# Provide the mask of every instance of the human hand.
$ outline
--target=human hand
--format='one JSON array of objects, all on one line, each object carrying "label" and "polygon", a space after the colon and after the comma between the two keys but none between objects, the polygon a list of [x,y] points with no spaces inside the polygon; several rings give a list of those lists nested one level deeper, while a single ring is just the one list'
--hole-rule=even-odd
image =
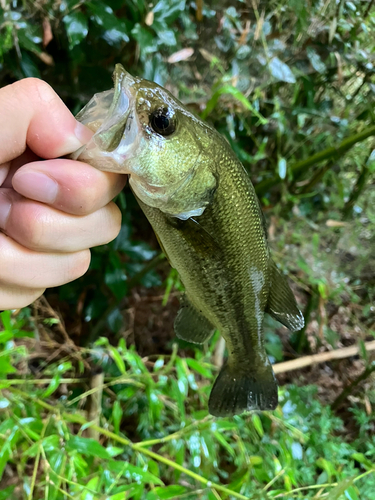
[{"label": "human hand", "polygon": [[119,234],[122,214],[111,200],[124,188],[126,177],[97,170],[84,163],[66,159],[54,159],[75,151],[89,140],[92,134],[89,130],[77,121],[49,85],[39,79],[29,78],[0,89],[1,118],[0,123],[0,310],[18,308],[28,305],[43,293],[46,288],[64,284],[80,277],[87,271],[90,260],[89,248],[109,242]]}]

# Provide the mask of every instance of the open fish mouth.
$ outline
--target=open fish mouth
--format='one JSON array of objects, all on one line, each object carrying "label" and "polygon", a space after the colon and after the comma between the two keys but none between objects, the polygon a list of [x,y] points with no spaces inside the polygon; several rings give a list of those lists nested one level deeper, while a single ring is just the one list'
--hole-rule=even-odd
[{"label": "open fish mouth", "polygon": [[71,159],[83,161],[100,170],[125,174],[131,173],[127,168],[127,161],[136,149],[139,141],[139,132],[140,128],[135,111],[136,99],[134,85],[138,81],[123,69],[119,63],[114,70],[114,89],[95,94],[85,107],[77,114],[76,119],[92,130],[94,134],[89,142],[70,156]]},{"label": "open fish mouth", "polygon": [[[213,186],[208,188],[204,182],[202,186],[196,178],[198,169],[201,146],[194,143],[195,151],[194,155],[189,151],[190,159],[176,154],[175,149],[179,150],[180,138],[172,134],[177,130],[179,106],[167,92],[156,84],[140,78],[131,76],[121,64],[117,64],[114,73],[114,89],[95,94],[85,107],[76,116],[77,120],[95,132],[89,142],[71,155],[71,159],[85,162],[102,171],[129,175],[129,182],[133,191],[139,199],[148,205],[159,209],[172,216],[185,220],[193,216],[200,216],[208,203],[203,199]],[[208,173],[209,183],[212,183],[212,175]],[[172,128],[172,132],[166,133],[168,127]],[[183,159],[183,168],[179,165]]]}]

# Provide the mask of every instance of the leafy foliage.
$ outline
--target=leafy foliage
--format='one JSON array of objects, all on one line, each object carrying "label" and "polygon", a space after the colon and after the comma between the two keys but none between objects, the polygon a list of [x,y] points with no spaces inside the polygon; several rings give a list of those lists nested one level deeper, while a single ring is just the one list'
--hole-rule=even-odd
[{"label": "leafy foliage", "polygon": [[[374,34],[375,15],[370,2],[273,1],[228,4],[223,1],[211,5],[180,0],[164,0],[148,3],[141,0],[83,2],[70,0],[58,3],[48,0],[35,4],[5,0],[0,9],[1,22],[0,81],[4,84],[23,77],[38,76],[51,83],[75,113],[93,94],[111,87],[110,77],[115,63],[120,62],[130,71],[167,86],[224,134],[252,176],[265,205],[281,200],[272,213],[290,218],[292,226],[298,213],[316,222],[350,217],[360,225],[360,218],[370,221],[369,233],[373,234],[371,201],[361,196],[373,177],[374,163],[372,155],[374,130],[374,55],[370,37]],[[82,280],[61,289],[60,298],[68,303],[70,308],[80,309],[85,330],[91,331],[100,317],[106,316],[107,327],[116,332],[121,319],[120,310],[114,306],[130,289],[128,283],[142,268],[141,262],[151,258],[153,250],[133,241],[132,228],[141,216],[133,201],[122,195],[119,201],[125,215],[123,231],[117,242],[95,251],[90,272]],[[335,149],[341,141],[368,130],[370,135],[352,148]],[[146,287],[156,284],[158,276],[140,273]],[[304,161],[323,151],[317,163],[305,167]],[[77,297],[85,297],[83,308],[77,304]],[[143,233],[149,227],[143,222]],[[310,287],[309,275],[304,278]],[[101,283],[94,290],[92,283]]]},{"label": "leafy foliage", "polygon": [[[0,493],[15,498],[42,498],[58,500],[68,498],[117,500],[127,498],[154,500],[174,498],[196,499],[237,498],[320,498],[330,494],[329,498],[340,498],[341,492],[350,498],[370,499],[375,485],[375,442],[367,436],[368,427],[375,425],[374,416],[367,416],[363,409],[355,408],[359,429],[358,437],[352,442],[345,441],[345,423],[317,400],[315,387],[298,388],[292,385],[282,390],[280,405],[276,412],[244,416],[231,419],[216,419],[207,415],[207,402],[210,385],[215,369],[210,362],[212,352],[195,351],[193,357],[181,358],[173,351],[172,356],[161,356],[146,365],[133,348],[127,349],[123,340],[115,349],[103,337],[90,348],[77,353],[80,361],[75,368],[59,361],[40,370],[38,376],[15,378],[12,363],[20,367],[29,361],[28,350],[17,347],[16,342],[22,317],[15,320],[6,312],[0,315],[9,336],[1,338],[2,358],[7,357],[9,379],[1,381],[0,416],[0,474],[6,487]],[[88,359],[103,372],[103,385],[92,386],[95,375],[81,374],[78,367]],[[102,405],[94,420],[88,421],[90,400],[103,389]],[[63,388],[67,383],[73,388],[67,395]],[[46,402],[53,397],[54,404]],[[130,439],[129,424],[133,430]]]},{"label": "leafy foliage", "polygon": [[[121,62],[128,70],[166,86],[196,112],[215,126],[227,139],[253,179],[265,210],[273,255],[293,279],[298,298],[305,307],[307,328],[286,340],[270,319],[265,324],[267,351],[274,362],[297,353],[318,352],[374,337],[375,258],[374,125],[374,52],[375,12],[372,1],[268,0],[206,2],[181,0],[16,1],[4,0],[0,3],[0,86],[28,76],[48,80],[75,114],[95,93],[110,88],[114,63]],[[207,394],[216,371],[211,361],[216,342],[202,351],[188,349],[186,358],[178,356],[168,343],[173,335],[167,333],[160,357],[143,359],[123,339],[132,324],[125,314],[133,295],[162,284],[163,305],[170,309],[174,293],[183,289],[175,272],[167,270],[148,225],[128,190],[117,201],[123,213],[123,226],[117,241],[93,250],[90,270],[82,279],[46,294],[61,316],[35,308],[1,315],[0,473],[2,477],[0,498],[107,500],[134,499],[329,498],[371,499],[374,491],[374,419],[367,406],[375,403],[372,385],[342,419],[328,407],[321,404],[313,387],[288,386],[281,390],[281,405],[275,413],[216,420],[207,416]],[[94,395],[103,390],[96,413],[89,409]],[[91,387],[99,370],[104,375],[104,386]],[[348,420],[355,423],[355,432],[348,431]],[[82,346],[76,348],[66,331]],[[370,373],[371,360],[363,356]]]}]

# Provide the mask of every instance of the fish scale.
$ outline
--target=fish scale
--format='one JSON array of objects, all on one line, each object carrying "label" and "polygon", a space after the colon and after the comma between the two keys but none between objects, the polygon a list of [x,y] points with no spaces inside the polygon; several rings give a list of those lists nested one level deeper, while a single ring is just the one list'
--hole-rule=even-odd
[{"label": "fish scale", "polygon": [[275,409],[277,402],[277,384],[264,348],[263,319],[266,312],[292,330],[302,329],[304,322],[285,277],[280,274],[270,255],[267,240],[264,219],[254,188],[244,168],[234,154],[226,140],[212,128],[190,112],[170,93],[156,84],[128,74],[121,65],[115,65],[113,101],[108,110],[108,92],[97,94],[76,117],[80,120],[96,132],[90,142],[73,155],[74,159],[85,161],[102,170],[128,174],[133,193],[150,223],[170,263],[179,273],[186,290],[174,326],[177,337],[195,343],[205,343],[217,328],[226,340],[228,356],[213,386],[209,401],[209,412],[216,416],[229,416],[247,411]]}]

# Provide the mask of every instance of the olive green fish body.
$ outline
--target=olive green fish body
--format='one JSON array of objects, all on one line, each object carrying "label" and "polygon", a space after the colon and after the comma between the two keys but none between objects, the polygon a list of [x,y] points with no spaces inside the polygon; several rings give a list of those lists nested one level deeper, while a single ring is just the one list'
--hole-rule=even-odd
[{"label": "olive green fish body", "polygon": [[274,409],[277,404],[277,384],[264,348],[263,331],[263,319],[266,312],[292,330],[300,329],[304,322],[285,277],[281,275],[270,257],[263,215],[253,187],[246,172],[223,137],[189,111],[167,91],[154,83],[130,75],[118,64],[115,73],[115,90],[96,94],[77,117],[96,132],[90,142],[74,154],[73,158],[86,161],[98,169],[129,174],[130,185],[141,207],[152,226],[171,264],[179,273],[186,290],[175,323],[175,331],[178,337],[194,343],[204,343],[217,328],[226,340],[228,357],[217,378],[210,395],[209,412],[219,416],[239,414],[244,411]]},{"label": "olive green fish body", "polygon": [[[262,326],[264,313],[268,300],[270,281],[270,257],[261,213],[254,189],[245,170],[221,137],[217,137],[218,148],[215,152],[219,160],[212,166],[218,179],[218,183],[211,202],[201,216],[184,220],[176,219],[139,201],[173,267],[177,269],[184,284],[189,302],[200,313],[207,318],[214,328],[218,329],[226,340],[229,356],[226,369],[234,373],[227,377],[238,378],[243,373],[243,384],[249,385],[246,381],[249,377],[252,384],[263,385],[264,389],[261,393],[254,388],[252,398],[248,399],[249,387],[240,387],[242,394],[222,395],[224,388],[228,389],[228,380],[215,399],[215,390],[211,396],[210,412],[218,415],[237,413],[246,409],[273,409],[277,401],[277,389],[270,365],[264,349]],[[236,385],[234,380],[229,386],[235,394]],[[186,339],[191,341],[195,332],[189,332]],[[193,339],[197,342],[203,342],[207,338]]]}]

